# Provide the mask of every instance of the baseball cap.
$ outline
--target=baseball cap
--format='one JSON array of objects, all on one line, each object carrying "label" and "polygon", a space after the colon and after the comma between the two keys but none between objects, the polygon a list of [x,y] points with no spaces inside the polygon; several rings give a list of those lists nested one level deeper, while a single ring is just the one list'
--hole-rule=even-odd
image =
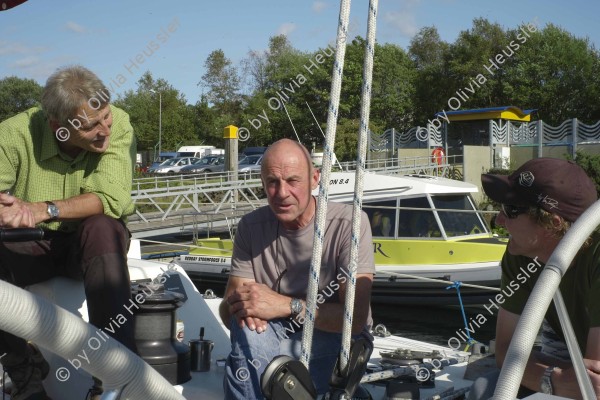
[{"label": "baseball cap", "polygon": [[549,158],[536,158],[527,162],[510,175],[482,174],[481,178],[484,192],[494,201],[504,204],[539,207],[551,213],[557,214],[568,221],[573,222],[592,204],[597,200],[597,193],[594,182],[587,175],[583,169],[574,162],[561,159]]}]

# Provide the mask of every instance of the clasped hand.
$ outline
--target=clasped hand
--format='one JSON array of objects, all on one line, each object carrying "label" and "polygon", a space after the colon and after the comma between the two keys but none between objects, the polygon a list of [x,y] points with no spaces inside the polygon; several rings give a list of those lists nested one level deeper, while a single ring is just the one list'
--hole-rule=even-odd
[{"label": "clasped hand", "polygon": [[32,211],[28,203],[11,195],[4,193],[0,193],[0,226],[6,228],[16,228],[35,227],[35,219]]},{"label": "clasped hand", "polygon": [[235,317],[241,329],[246,325],[251,330],[256,330],[259,334],[266,330],[268,321],[277,318],[286,317],[290,315],[289,298],[272,290],[266,285],[253,282],[245,282],[232,292],[232,293],[226,300],[229,305],[230,314],[235,316]]}]

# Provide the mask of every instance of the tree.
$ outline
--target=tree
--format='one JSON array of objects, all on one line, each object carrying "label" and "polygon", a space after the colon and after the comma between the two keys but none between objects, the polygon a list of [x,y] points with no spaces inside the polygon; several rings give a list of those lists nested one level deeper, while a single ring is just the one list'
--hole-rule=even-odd
[{"label": "tree", "polygon": [[408,54],[415,64],[416,72],[414,83],[415,96],[413,101],[414,107],[414,119],[417,125],[422,125],[437,112],[445,108],[452,89],[447,79],[448,61],[450,55],[448,43],[442,41],[435,27],[424,27],[411,40]]},{"label": "tree", "polygon": [[192,111],[194,119],[194,125],[197,131],[201,133],[202,137],[206,138],[206,142],[212,144],[217,144],[222,143],[223,128],[229,124],[224,122],[219,118],[219,114],[211,108],[205,95],[203,95],[198,103],[192,107]]},{"label": "tree", "polygon": [[267,73],[268,51],[252,50],[248,54],[248,58],[241,61],[241,63],[243,70],[243,75],[246,79],[243,83],[249,90],[249,92],[262,92],[266,90],[268,78]]},{"label": "tree", "polygon": [[[506,78],[507,72],[506,68],[501,64],[499,69],[491,68],[493,75],[489,73],[485,67],[491,65],[490,59],[494,60],[499,53],[505,59],[511,59],[502,50],[507,50],[510,41],[507,35],[499,24],[490,22],[482,18],[474,19],[472,29],[462,31],[454,44],[449,47],[451,57],[448,64],[448,77],[452,87],[452,94],[448,97],[457,96],[454,91],[461,90],[466,94],[467,99],[461,101],[461,108],[466,109],[505,105],[506,99],[503,93],[503,82]],[[488,80],[478,86],[473,82],[480,73]],[[463,89],[467,87],[474,92]],[[450,107],[447,103],[445,109]]]},{"label": "tree", "polygon": [[279,35],[269,38],[269,48],[266,54],[266,60],[265,71],[266,81],[265,89],[270,90],[274,92],[281,89],[289,82],[291,78],[295,78],[297,73],[304,70],[303,66],[308,60],[309,54],[303,53],[293,47],[285,35]]},{"label": "tree", "polygon": [[[523,25],[509,31],[483,18],[474,19],[472,28],[460,32],[455,42],[451,44],[442,42],[434,27],[423,28],[411,41],[409,54],[417,69],[417,77],[414,84],[416,122],[424,122],[436,112],[451,108],[447,101],[452,97],[460,97],[456,94],[459,90],[468,98],[452,103],[465,109],[512,105],[525,109],[537,109],[539,118],[554,125],[574,117],[593,123],[600,118],[600,110],[596,105],[600,92],[600,61],[598,52],[587,39],[577,38],[562,29],[550,24],[542,29],[531,24]],[[491,64],[499,56],[502,62],[495,61],[497,68]],[[477,80],[479,73],[485,79]]]},{"label": "tree", "polygon": [[[312,75],[308,73],[304,66],[308,64],[312,55],[301,52],[292,47],[285,35],[270,37],[268,50],[264,52],[250,52],[250,58],[244,62],[252,72],[253,81],[250,85],[253,89],[252,94],[243,100],[243,111],[241,121],[242,125],[250,129],[250,138],[248,144],[259,145],[265,145],[284,137],[295,138],[292,126],[292,122],[298,132],[301,142],[309,146],[313,138],[322,136],[316,128],[306,104],[311,89],[316,81]],[[288,111],[290,118],[286,115],[284,107]],[[252,126],[248,121],[256,121]]]},{"label": "tree", "polygon": [[415,81],[418,73],[413,63],[403,49],[393,44],[376,45],[373,75],[373,80],[371,100],[371,120],[385,129],[393,127],[402,130],[407,130],[421,122],[415,119]]},{"label": "tree", "polygon": [[412,39],[409,47],[409,54],[415,65],[418,70],[423,70],[434,67],[442,68],[443,67],[445,56],[448,49],[448,45],[442,41],[436,28],[432,26],[432,27],[423,27]]},{"label": "tree", "polygon": [[[162,142],[161,146],[163,150],[177,150],[177,147],[186,144],[197,144],[205,139],[198,136],[199,131],[194,125],[194,109],[188,105],[184,95],[174,88],[166,81],[160,78],[155,80],[148,70],[138,81],[138,87],[136,91],[130,90],[114,101],[115,105],[122,108],[128,112],[136,137],[139,150],[152,150],[158,142],[159,134],[159,122],[162,122]],[[159,93],[162,98],[162,115],[159,121],[161,111]]]},{"label": "tree", "polygon": [[[583,151],[577,151],[575,161],[578,165],[582,167],[588,176],[594,181],[597,192],[600,194],[600,155],[590,154]],[[566,159],[572,159],[569,155]]]},{"label": "tree", "polygon": [[[338,160],[343,161],[355,161],[357,157],[360,119],[355,119],[341,118],[338,124],[336,131],[335,147],[334,151]],[[372,130],[382,129],[371,123],[369,128]]]},{"label": "tree", "polygon": [[214,105],[219,111],[233,116],[238,113],[240,104],[240,98],[239,94],[240,84],[240,80],[236,69],[232,64],[231,60],[227,58],[222,50],[218,49],[210,53],[205,62],[206,73],[202,77],[202,81],[198,84],[208,88],[206,98],[210,104]]},{"label": "tree", "polygon": [[0,122],[14,115],[34,106],[39,105],[43,88],[38,83],[31,79],[23,79],[12,76],[0,80]]},{"label": "tree", "polygon": [[[561,124],[564,120],[576,117],[589,122],[596,122],[600,116],[597,105],[600,82],[598,75],[599,69],[599,54],[587,39],[577,38],[561,28],[548,24],[544,29],[532,32],[527,40],[516,53],[514,58],[506,68],[506,77],[511,86],[504,87],[513,100],[523,108],[533,108],[538,110],[538,116],[546,122],[555,125]],[[520,29],[515,29],[509,33],[514,38]]]}]

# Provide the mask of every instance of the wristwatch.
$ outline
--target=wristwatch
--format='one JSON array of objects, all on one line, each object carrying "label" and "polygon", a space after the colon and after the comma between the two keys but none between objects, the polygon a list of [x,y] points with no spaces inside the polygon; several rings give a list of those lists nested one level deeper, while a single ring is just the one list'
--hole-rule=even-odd
[{"label": "wristwatch", "polygon": [[58,219],[60,213],[58,208],[55,203],[54,203],[50,201],[44,201],[47,205],[47,213],[49,216],[51,221]]},{"label": "wristwatch", "polygon": [[545,394],[549,394],[551,395],[553,394],[552,377],[552,373],[555,369],[555,367],[553,366],[549,366],[545,371],[541,379],[541,392]]},{"label": "wristwatch", "polygon": [[292,298],[290,302],[291,313],[291,317],[295,318],[296,317],[301,314],[304,308],[304,306],[301,300],[296,298]]}]

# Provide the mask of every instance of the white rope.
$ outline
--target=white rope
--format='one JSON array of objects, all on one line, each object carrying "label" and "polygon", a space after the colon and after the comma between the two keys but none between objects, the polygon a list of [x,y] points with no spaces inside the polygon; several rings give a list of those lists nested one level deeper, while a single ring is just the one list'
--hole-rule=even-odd
[{"label": "white rope", "polygon": [[349,277],[346,290],[345,305],[340,364],[342,372],[349,362],[352,333],[352,327],[355,297],[357,264],[359,256],[359,244],[361,232],[363,185],[368,139],[370,105],[374,52],[375,48],[376,22],[378,0],[370,0],[369,6],[367,36],[363,74],[363,84],[361,98],[361,118],[358,142],[357,167],[355,175],[354,200],[352,219],[352,239],[350,253],[350,264],[348,268]]},{"label": "white rope", "polygon": [[285,101],[284,101],[280,104],[282,104],[285,112],[289,120],[295,134],[297,138],[298,143],[301,143],[299,136],[296,131],[294,125],[285,105]]},{"label": "white rope", "polygon": [[[410,278],[414,279],[434,282],[447,285],[453,283],[453,281],[425,277],[414,275],[407,274],[388,271],[381,271],[381,273],[404,278]],[[500,288],[478,285],[470,284],[461,282],[461,286],[482,289],[500,292]]]},{"label": "white rope", "polygon": [[313,250],[306,302],[306,317],[303,332],[301,356],[300,360],[308,370],[309,365],[316,309],[316,303],[322,254],[323,236],[326,219],[327,204],[328,200],[329,179],[331,172],[332,160],[340,98],[341,86],[348,30],[350,7],[351,0],[342,0],[340,4],[340,12],[336,43],[336,55],[334,64],[331,91],[331,97],[328,112],[328,117],[320,184],[315,224],[315,232],[313,242]]}]

